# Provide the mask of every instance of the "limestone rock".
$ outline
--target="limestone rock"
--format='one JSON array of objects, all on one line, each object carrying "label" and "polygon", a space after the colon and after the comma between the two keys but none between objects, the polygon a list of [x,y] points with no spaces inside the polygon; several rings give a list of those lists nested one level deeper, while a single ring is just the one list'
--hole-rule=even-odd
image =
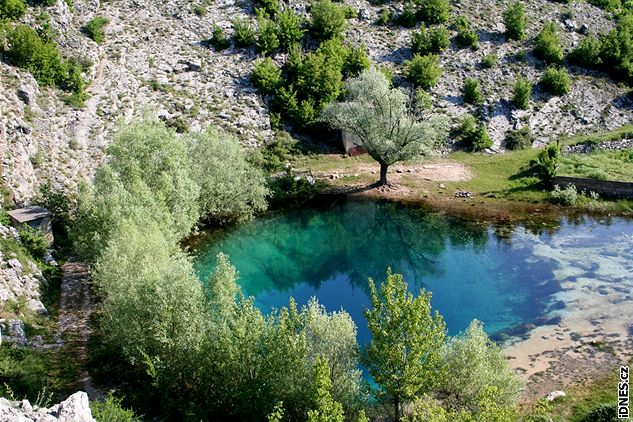
[{"label": "limestone rock", "polygon": [[560,397],[565,397],[566,395],[567,394],[563,391],[557,390],[549,393],[546,397],[546,398],[548,401],[552,401]]},{"label": "limestone rock", "polygon": [[35,408],[26,400],[13,402],[4,398],[0,398],[0,421],[51,422],[95,422],[90,410],[88,397],[86,393],[81,391],[73,394],[64,401],[49,408]]}]

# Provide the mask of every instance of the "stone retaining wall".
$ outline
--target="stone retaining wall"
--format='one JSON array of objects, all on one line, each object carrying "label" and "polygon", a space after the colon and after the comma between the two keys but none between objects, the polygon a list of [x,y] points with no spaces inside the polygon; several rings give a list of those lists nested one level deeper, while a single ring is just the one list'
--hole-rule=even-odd
[{"label": "stone retaining wall", "polygon": [[628,199],[633,199],[633,183],[583,178],[560,176],[556,176],[553,181],[553,185],[557,185],[561,188],[564,188],[570,185],[574,185],[579,191],[583,190],[596,192],[601,197],[607,198]]}]

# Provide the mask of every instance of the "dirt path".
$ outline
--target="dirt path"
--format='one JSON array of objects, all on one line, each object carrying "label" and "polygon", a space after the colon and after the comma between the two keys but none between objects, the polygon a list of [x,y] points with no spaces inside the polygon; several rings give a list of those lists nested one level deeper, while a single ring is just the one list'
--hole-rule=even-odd
[{"label": "dirt path", "polygon": [[90,272],[86,264],[70,260],[61,266],[63,273],[62,280],[59,319],[59,333],[65,344],[71,346],[81,369],[79,381],[79,387],[86,392],[91,400],[103,398],[103,393],[93,387],[91,378],[86,367],[87,361],[88,343],[92,330],[90,319],[92,311],[92,295],[89,284]]}]

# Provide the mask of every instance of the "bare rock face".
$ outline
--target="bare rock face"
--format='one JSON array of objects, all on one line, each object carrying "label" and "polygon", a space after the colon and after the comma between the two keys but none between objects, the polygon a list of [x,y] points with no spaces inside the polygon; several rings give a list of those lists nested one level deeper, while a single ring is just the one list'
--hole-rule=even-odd
[{"label": "bare rock face", "polygon": [[81,391],[73,394],[64,401],[49,408],[41,408],[30,404],[28,400],[17,401],[13,402],[4,398],[0,398],[0,421],[41,422],[95,422],[90,410],[88,397],[86,393]]}]

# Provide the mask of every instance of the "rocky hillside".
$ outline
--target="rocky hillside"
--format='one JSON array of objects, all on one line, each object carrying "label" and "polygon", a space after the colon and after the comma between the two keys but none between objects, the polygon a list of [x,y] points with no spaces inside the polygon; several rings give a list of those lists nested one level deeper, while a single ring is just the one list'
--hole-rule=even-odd
[{"label": "rocky hillside", "polygon": [[[220,0],[204,3],[205,13],[193,10],[203,2],[183,0],[112,0],[105,2],[94,0],[58,1],[51,7],[31,7],[20,22],[35,25],[37,15],[44,11],[48,14],[63,54],[90,62],[88,97],[84,109],[74,109],[64,103],[59,90],[39,86],[31,74],[0,61],[0,158],[3,184],[17,203],[28,202],[42,180],[51,179],[55,185],[76,185],[82,178],[90,177],[103,158],[103,149],[120,120],[142,115],[148,110],[181,129],[200,130],[209,125],[217,125],[233,133],[246,145],[255,146],[273,137],[266,106],[248,79],[254,62],[259,57],[255,50],[230,48],[218,53],[208,45],[213,22],[231,34],[231,21],[238,15],[254,20],[254,6],[251,0]],[[460,94],[465,77],[478,77],[485,96],[486,118],[495,149],[501,148],[506,130],[528,123],[540,144],[564,134],[611,129],[630,122],[633,114],[627,88],[616,84],[604,74],[572,67],[572,92],[562,97],[550,97],[536,89],[529,110],[517,112],[508,103],[514,79],[523,74],[536,85],[545,65],[531,55],[530,42],[546,19],[559,24],[563,46],[568,49],[578,44],[585,35],[603,33],[613,27],[612,16],[585,2],[565,4],[541,0],[525,2],[529,20],[526,41],[507,41],[501,15],[508,1],[489,2],[462,0],[454,3],[453,15],[467,15],[479,35],[480,50],[450,48],[440,55],[444,75],[431,93],[436,110],[456,118],[470,111]],[[365,44],[372,61],[391,67],[396,75],[401,74],[403,61],[411,58],[410,41],[412,30],[394,26],[377,26],[375,22],[382,7],[363,0],[344,0],[359,13],[348,24],[346,40],[353,44]],[[82,26],[94,16],[103,16],[109,19],[104,42],[98,45],[81,32]],[[480,64],[482,57],[493,53],[498,57],[498,65],[485,69]],[[297,1],[291,5],[298,13],[306,14],[307,1]],[[524,61],[516,56],[525,50]]]},{"label": "rocky hillside", "polygon": [[24,422],[28,421],[45,422],[94,422],[89,405],[88,397],[85,392],[78,392],[68,397],[65,401],[48,408],[42,407],[32,404],[27,400],[17,401],[10,401],[4,398],[0,398],[0,421],[17,421]]}]

